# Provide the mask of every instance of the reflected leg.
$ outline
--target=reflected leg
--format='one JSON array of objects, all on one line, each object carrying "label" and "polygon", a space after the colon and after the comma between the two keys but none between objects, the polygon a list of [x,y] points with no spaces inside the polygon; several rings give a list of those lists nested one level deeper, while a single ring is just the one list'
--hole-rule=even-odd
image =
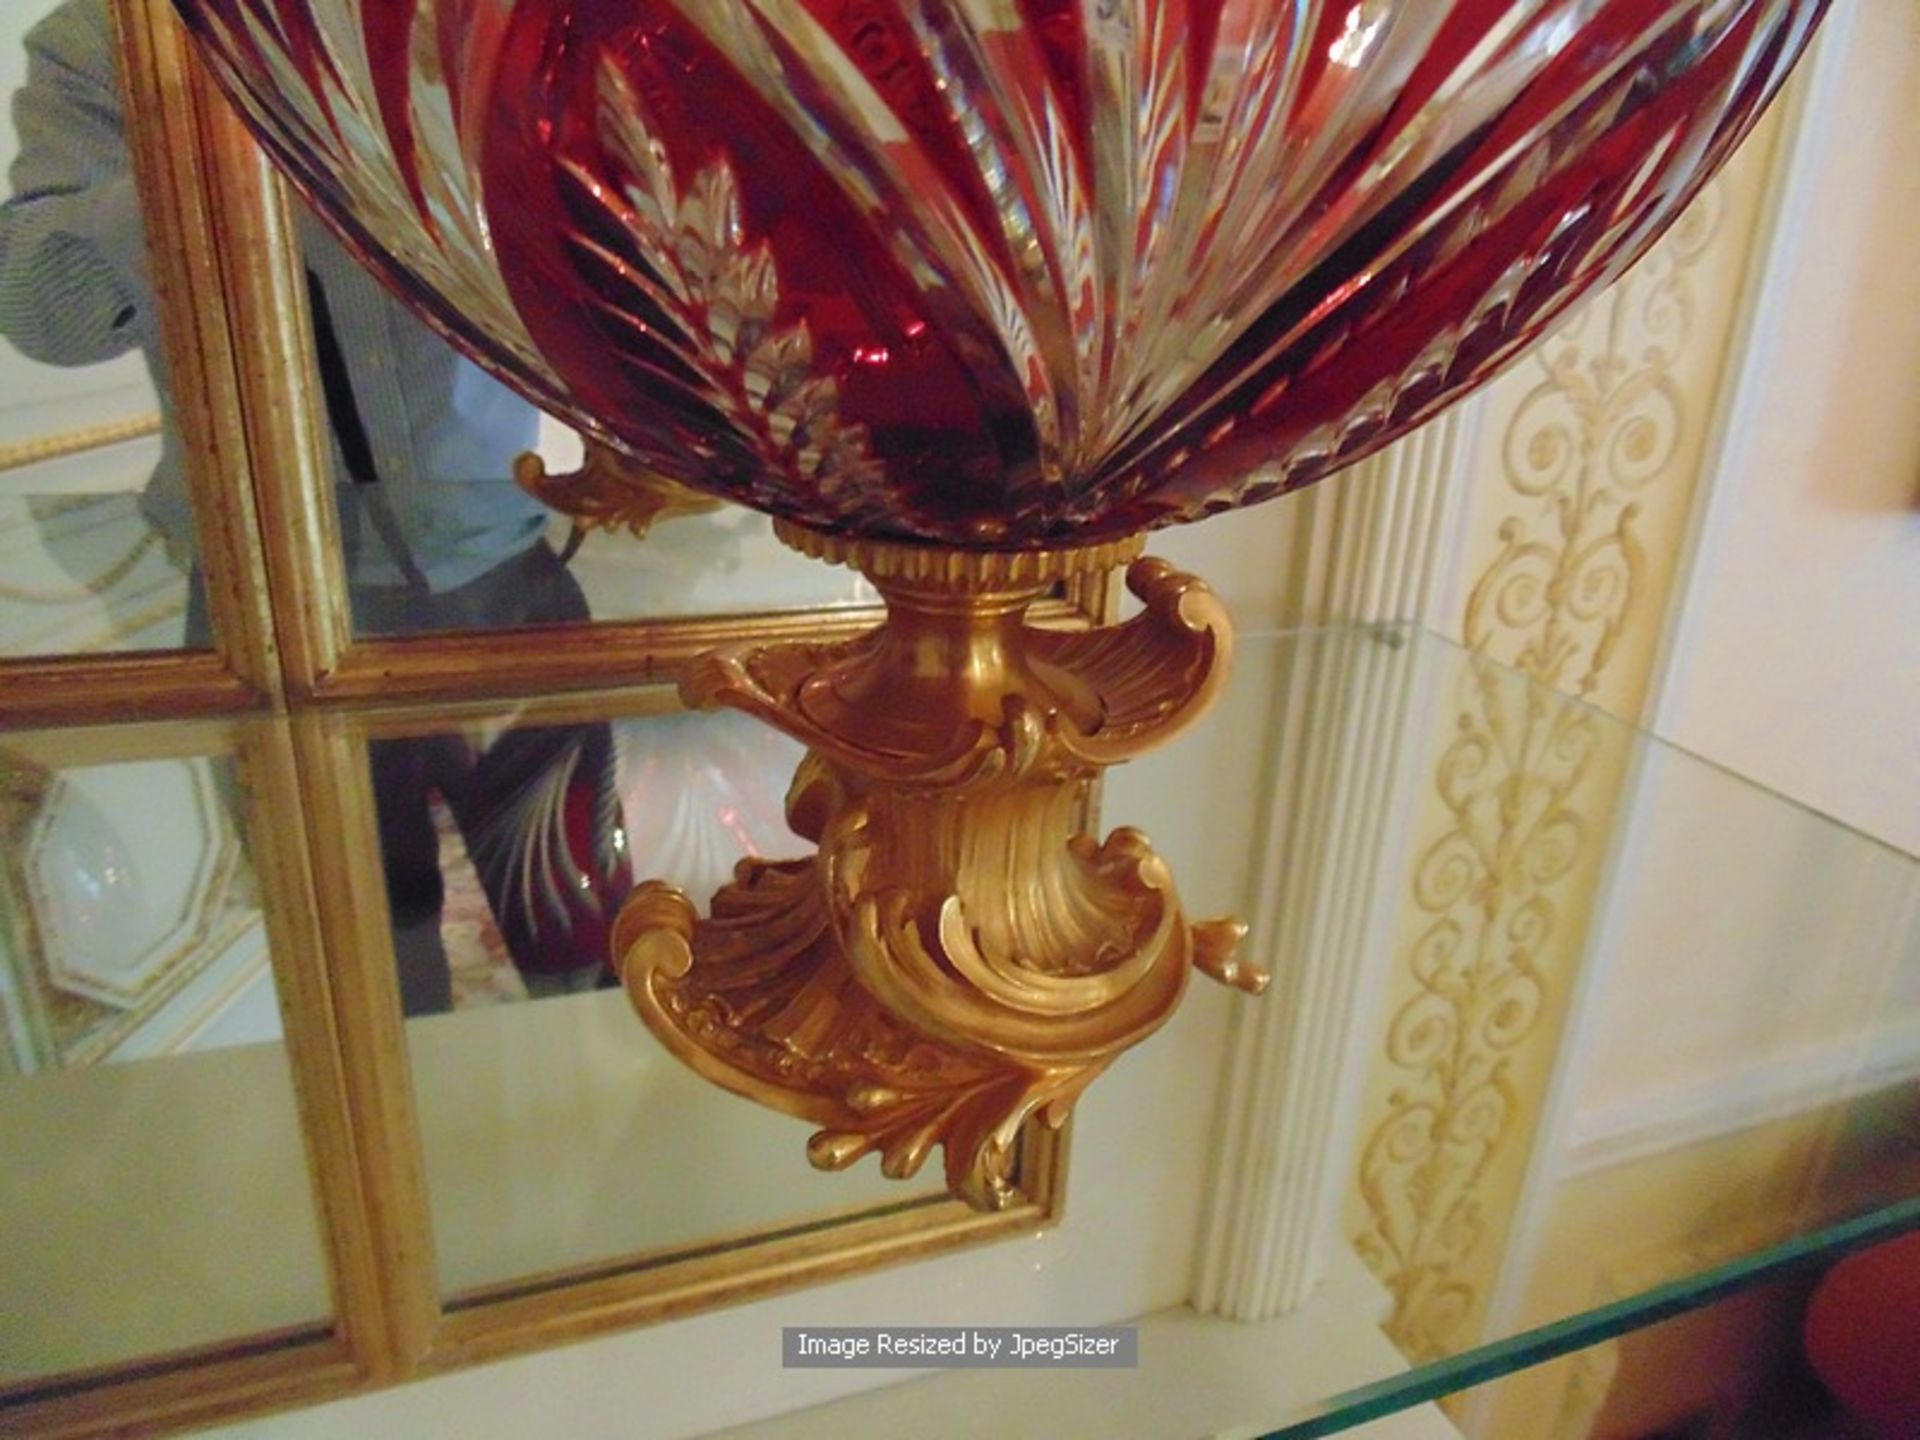
[{"label": "reflected leg", "polygon": [[369,753],[402,1008],[406,1017],[442,1013],[452,1008],[451,972],[441,933],[445,888],[439,862],[439,838],[432,820],[430,796],[438,774],[449,768],[448,742],[433,737],[371,741]]}]

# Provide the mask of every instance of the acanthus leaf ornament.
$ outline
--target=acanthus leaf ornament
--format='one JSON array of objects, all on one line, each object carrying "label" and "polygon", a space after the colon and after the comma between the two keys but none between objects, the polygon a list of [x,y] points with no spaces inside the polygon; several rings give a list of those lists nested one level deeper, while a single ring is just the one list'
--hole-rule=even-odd
[{"label": "acanthus leaf ornament", "polygon": [[[1030,1116],[1058,1125],[1093,1078],[1172,1015],[1190,969],[1256,994],[1267,976],[1234,956],[1244,930],[1234,921],[1193,922],[1183,914],[1167,867],[1140,832],[1122,828],[1101,843],[1078,830],[1079,807],[1099,769],[1151,748],[1204,711],[1229,662],[1226,613],[1204,587],[1155,560],[1136,560],[1128,580],[1146,608],[1127,625],[1083,635],[1030,628],[1023,613],[1057,579],[1117,561],[1138,545],[1002,557],[833,540],[780,526],[788,543],[858,565],[889,602],[889,625],[849,644],[746,646],[707,657],[682,684],[690,702],[737,706],[810,746],[789,797],[789,823],[819,851],[803,862],[745,861],[703,921],[680,893],[656,882],[634,897],[615,931],[616,962],[641,1017],[670,1050],[711,1081],[821,1127],[808,1147],[815,1165],[836,1170],[878,1151],[887,1175],[908,1178],[942,1145],[949,1188],[977,1208],[997,1209],[1014,1199],[1016,1140]],[[966,663],[926,665],[942,652]]]},{"label": "acanthus leaf ornament", "polygon": [[[871,1148],[904,1173],[945,1142],[953,1184],[978,1205],[1004,1198],[1009,1129],[1030,1113],[1060,1113],[1115,1052],[1163,1020],[1188,965],[1235,979],[1227,931],[1186,921],[1161,864],[1131,831],[1096,846],[1066,818],[1095,768],[1129,758],[1194,714],[1219,685],[1225,625],[1204,592],[1160,569],[1136,570],[1151,618],[1079,637],[1027,632],[1016,620],[1048,565],[1087,566],[1143,533],[1297,490],[1379,449],[1499,372],[1584,293],[1617,277],[1654,242],[1745,134],[1808,42],[1827,0],[1374,0],[1337,6],[1256,0],[1012,0],[176,0],[252,125],[347,242],[446,333],[530,396],[666,479],[776,515],[802,550],[859,564],[891,599],[888,625],[852,648],[718,656],[690,682],[692,696],[747,708],[813,747],[794,797],[794,823],[822,847],[805,868],[755,868],[700,922],[660,891],[644,892],[626,936],[629,984],[653,1028],[707,1074],[821,1124],[815,1159],[839,1164]],[[878,1076],[846,1057],[888,1056]]]}]

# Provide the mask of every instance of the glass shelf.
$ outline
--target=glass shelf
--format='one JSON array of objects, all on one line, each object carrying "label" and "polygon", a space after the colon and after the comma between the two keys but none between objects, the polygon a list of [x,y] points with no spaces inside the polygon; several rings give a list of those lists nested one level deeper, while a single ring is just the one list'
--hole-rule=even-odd
[{"label": "glass shelf", "polygon": [[[1259,1419],[1260,1433],[1281,1440],[1334,1434],[1599,1344],[1789,1276],[1816,1274],[1846,1253],[1920,1228],[1920,862],[1729,771],[1427,633],[1343,631],[1254,642],[1246,669],[1267,663],[1276,700],[1301,668],[1375,675],[1372,684],[1409,707],[1384,764],[1414,782],[1377,833],[1405,899],[1388,935],[1372,1085],[1354,1095],[1362,1143],[1340,1233],[1389,1290],[1384,1328],[1405,1368]],[[1467,1437],[1548,1434],[1543,1394],[1563,1416],[1574,1379],[1539,1388],[1532,1407],[1455,1406],[1446,1419]],[[1490,1143],[1436,1148],[1425,1126],[1430,1105]],[[1416,1153],[1390,1156],[1386,1125]]]},{"label": "glass shelf", "polygon": [[[1828,1267],[1849,1253],[1920,1230],[1920,1198],[1879,1206],[1856,1218],[1818,1227],[1725,1264],[1699,1270],[1588,1310],[1422,1364],[1411,1371],[1333,1395],[1263,1432],[1260,1440],[1301,1440],[1342,1433],[1431,1400],[1442,1400],[1733,1297],[1760,1285]],[[1460,1423],[1461,1432],[1471,1438],[1483,1432]]]}]

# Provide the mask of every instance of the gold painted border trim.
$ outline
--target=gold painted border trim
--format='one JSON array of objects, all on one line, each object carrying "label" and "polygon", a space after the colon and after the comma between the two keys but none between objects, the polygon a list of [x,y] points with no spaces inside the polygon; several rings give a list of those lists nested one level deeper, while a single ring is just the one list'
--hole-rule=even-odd
[{"label": "gold painted border trim", "polygon": [[[719,646],[801,640],[828,643],[853,638],[881,624],[886,614],[880,606],[860,606],[817,611],[771,612],[713,619],[693,617],[662,620],[549,626],[356,641],[346,650],[338,671],[324,678],[310,698],[327,706],[427,702],[486,704],[513,697],[674,682],[698,658]],[[1052,628],[1085,628],[1112,607],[1111,587],[1103,580],[1072,587],[1072,597],[1035,606],[1034,623]]]},{"label": "gold painted border trim", "polygon": [[233,713],[256,706],[258,695],[212,652],[159,651],[124,654],[63,656],[0,663],[0,729],[187,719]]},{"label": "gold painted border trim", "polygon": [[222,284],[223,258],[233,243],[226,231],[230,202],[224,188],[232,157],[202,142],[213,113],[183,26],[165,0],[115,0],[112,13],[122,58],[129,145],[148,237],[150,269],[168,365],[171,413],[188,457],[187,477],[215,653],[257,704],[277,704],[281,686],[272,618],[263,604],[264,576],[258,544],[259,525],[250,494],[250,450],[246,443],[248,406],[233,338],[252,298]]},{"label": "gold painted border trim", "polygon": [[[1000,1213],[983,1215],[953,1201],[906,1202],[897,1210],[825,1227],[801,1236],[782,1233],[743,1249],[733,1248],[592,1280],[564,1282],[553,1288],[453,1309],[440,1327],[421,1373],[433,1374],[667,1320],[928,1257],[991,1240],[1034,1234],[1057,1221],[1054,1193],[1036,1193],[1024,1203]],[[1057,1141],[1029,1143],[1056,1148]]]},{"label": "gold painted border trim", "polygon": [[394,958],[367,749],[340,718],[311,714],[292,720],[287,795],[300,797],[313,910],[300,932],[314,944],[303,1014],[326,1030],[333,1146],[321,1162],[321,1192],[351,1229],[350,1266],[341,1271],[341,1321],[370,1382],[385,1383],[409,1377],[429,1350],[440,1316],[436,1259],[423,1151]]}]

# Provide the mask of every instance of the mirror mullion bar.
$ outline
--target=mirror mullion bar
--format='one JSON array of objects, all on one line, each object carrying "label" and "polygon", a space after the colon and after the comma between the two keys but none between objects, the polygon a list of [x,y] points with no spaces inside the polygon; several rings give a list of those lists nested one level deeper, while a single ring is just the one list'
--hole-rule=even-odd
[{"label": "mirror mullion bar", "polygon": [[169,410],[189,458],[187,480],[194,512],[199,558],[216,655],[247,692],[246,704],[277,704],[281,694],[280,666],[266,592],[245,440],[245,411],[231,338],[231,299],[223,292],[215,173],[197,142],[199,103],[189,76],[190,59],[181,26],[164,0],[117,0],[113,12],[125,84],[128,143],[150,246],[149,260],[167,360]]},{"label": "mirror mullion bar", "polygon": [[291,737],[281,724],[248,726],[239,756],[245,790],[247,831],[264,912],[280,1007],[327,1257],[338,1334],[367,1373],[377,1373],[394,1348],[385,1289],[378,1272],[380,1254],[366,1197],[370,1182],[357,1135],[309,855],[305,809]]},{"label": "mirror mullion bar", "polygon": [[357,1156],[359,1221],[365,1225],[370,1270],[365,1278],[378,1294],[366,1313],[380,1315],[379,1329],[362,1337],[378,1344],[363,1356],[375,1381],[392,1381],[412,1374],[431,1349],[442,1317],[422,1147],[393,953],[385,882],[366,747],[350,725],[319,714],[292,721],[298,780],[316,903],[317,935],[322,954],[347,1121]]}]

